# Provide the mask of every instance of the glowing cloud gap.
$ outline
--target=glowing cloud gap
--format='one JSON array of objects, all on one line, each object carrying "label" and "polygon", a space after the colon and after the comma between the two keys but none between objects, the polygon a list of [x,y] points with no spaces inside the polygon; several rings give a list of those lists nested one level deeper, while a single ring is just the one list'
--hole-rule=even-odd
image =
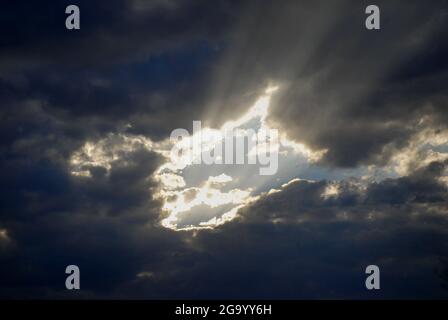
[{"label": "glowing cloud gap", "polygon": [[[271,130],[267,122],[272,95],[277,91],[278,87],[270,87],[257,100],[249,110],[238,119],[225,122],[219,129],[203,127],[193,135],[174,143],[168,139],[155,143],[148,138],[124,133],[112,134],[96,142],[89,141],[71,156],[71,174],[90,179],[92,167],[103,167],[108,174],[114,161],[125,161],[125,155],[136,151],[141,148],[155,152],[163,156],[167,160],[155,172],[153,178],[159,182],[159,191],[153,196],[162,200],[165,216],[161,221],[162,226],[175,230],[184,230],[213,228],[235,218],[239,209],[258,199],[260,195],[273,189],[275,185],[281,186],[297,176],[295,168],[298,162],[306,164],[318,160],[326,151],[313,151],[302,144],[290,140],[282,133],[274,145],[259,145],[257,149],[251,147],[246,150],[247,159],[255,157],[267,148],[276,153],[284,163],[279,173],[272,176],[260,176],[254,165],[247,163],[221,166],[198,164],[197,159],[220,144],[226,132],[253,129]],[[183,153],[179,156],[172,152],[173,148],[182,149]]]}]

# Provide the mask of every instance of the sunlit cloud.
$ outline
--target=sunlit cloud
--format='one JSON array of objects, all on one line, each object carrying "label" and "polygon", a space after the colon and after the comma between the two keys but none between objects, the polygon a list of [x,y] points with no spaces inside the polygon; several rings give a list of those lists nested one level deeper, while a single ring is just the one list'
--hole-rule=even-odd
[{"label": "sunlit cloud", "polygon": [[118,134],[110,134],[106,137],[95,142],[91,141],[87,141],[82,148],[77,151],[72,155],[70,161],[72,175],[91,177],[91,168],[100,167],[110,171],[113,162],[118,160],[123,162],[125,155],[133,152],[141,148],[147,150],[152,150],[154,146],[153,142],[148,138],[141,136],[129,135],[120,133]]},{"label": "sunlit cloud", "polygon": [[[141,149],[149,150],[159,154],[166,160],[158,169],[154,175],[160,186],[159,192],[154,196],[163,200],[163,209],[166,213],[166,217],[160,221],[163,226],[177,230],[197,228],[209,228],[233,219],[237,214],[238,210],[257,198],[260,194],[295,178],[296,163],[311,163],[319,159],[325,151],[314,151],[299,143],[289,140],[284,133],[280,133],[280,138],[277,142],[265,140],[245,150],[248,162],[240,165],[232,166],[215,166],[199,165],[198,161],[205,153],[214,150],[222,143],[228,132],[232,131],[239,135],[245,135],[248,130],[267,132],[272,129],[267,123],[271,98],[278,88],[271,85],[243,115],[236,119],[227,121],[219,129],[199,127],[194,134],[173,143],[168,139],[156,143],[147,137],[124,133],[110,134],[106,137],[97,141],[87,141],[84,146],[73,154],[70,161],[72,174],[78,176],[91,177],[91,170],[99,166],[109,172],[114,161],[126,162],[126,155]],[[282,165],[278,175],[263,177],[259,175],[254,164],[257,157],[268,152],[278,155]],[[182,150],[178,154],[171,150]]]},{"label": "sunlit cloud", "polygon": [[448,160],[448,130],[435,128],[426,123],[428,119],[422,119],[419,124],[420,129],[409,141],[408,146],[396,153],[391,160],[390,170],[393,170],[401,176],[407,175],[418,169],[426,166],[432,162],[437,161],[443,161]]},{"label": "sunlit cloud", "polygon": [[330,198],[336,198],[340,193],[340,188],[338,183],[336,182],[330,182],[332,183],[328,183],[324,191],[321,195],[322,198],[326,200]]},{"label": "sunlit cloud", "polygon": [[[222,186],[231,181],[231,177],[224,175],[214,177],[210,177],[204,184],[199,187],[184,188],[178,191],[170,191],[162,190],[161,193],[164,199],[166,199],[164,207],[170,214],[166,219],[162,220],[162,225],[169,228],[180,229],[189,229],[197,227],[208,227],[212,225],[217,225],[229,220],[235,216],[236,212],[235,208],[254,200],[250,195],[252,190],[250,189],[243,190],[235,188],[224,192],[221,190]],[[199,221],[197,226],[184,222],[192,218],[192,214],[181,216],[182,213],[190,212],[192,213],[201,206],[205,206],[209,208],[209,212],[216,208],[218,209],[222,208],[225,210],[215,210],[216,213],[220,213],[220,216],[216,216],[209,218],[204,221]],[[204,217],[209,216],[205,213]]]},{"label": "sunlit cloud", "polygon": [[[257,200],[262,195],[280,192],[291,183],[300,180],[311,181],[325,179],[331,181],[321,195],[324,200],[337,198],[340,192],[340,181],[352,178],[356,179],[358,189],[370,182],[408,174],[411,171],[428,164],[432,161],[448,159],[448,132],[441,130],[435,131],[421,121],[421,128],[406,147],[400,150],[396,150],[388,164],[384,166],[361,166],[357,168],[332,170],[319,165],[319,161],[328,150],[313,150],[302,143],[289,139],[285,132],[279,130],[279,138],[277,142],[267,141],[252,146],[245,151],[248,162],[236,165],[215,164],[207,165],[198,161],[204,154],[222,146],[227,132],[232,131],[244,135],[247,130],[271,130],[268,119],[272,96],[276,93],[278,87],[272,86],[267,89],[244,114],[238,118],[227,121],[219,128],[197,127],[193,135],[187,136],[177,141],[171,141],[168,137],[157,143],[142,135],[134,135],[124,132],[109,135],[97,141],[88,141],[71,156],[71,173],[76,176],[91,177],[91,170],[99,166],[109,173],[115,161],[126,164],[126,156],[141,149],[151,151],[160,155],[164,161],[152,176],[159,184],[157,193],[151,196],[163,200],[160,225],[175,230],[184,230],[212,228],[231,220],[237,216],[240,209]],[[278,172],[271,176],[260,176],[255,160],[262,152],[274,152],[278,157]],[[445,174],[439,180],[444,183],[448,183],[448,179]],[[183,151],[172,153],[173,149]]]},{"label": "sunlit cloud", "polygon": [[137,278],[142,279],[150,279],[155,277],[155,274],[153,272],[143,271],[144,272],[139,272],[136,276]]},{"label": "sunlit cloud", "polygon": [[6,229],[0,229],[0,238],[1,240],[5,240],[9,239],[8,234]]},{"label": "sunlit cloud", "polygon": [[[162,185],[161,196],[166,199],[164,209],[171,213],[161,222],[165,226],[176,230],[184,229],[212,227],[221,224],[234,218],[240,208],[257,199],[260,194],[271,189],[274,185],[289,181],[295,177],[295,168],[300,161],[308,163],[316,161],[323,155],[325,151],[313,151],[302,144],[289,140],[285,134],[281,134],[281,138],[277,142],[260,140],[265,142],[252,145],[246,152],[248,163],[241,166],[224,167],[199,165],[196,160],[202,156],[201,152],[207,152],[217,147],[220,148],[226,133],[232,131],[245,136],[247,130],[263,130],[267,132],[272,129],[267,122],[272,96],[279,88],[271,85],[241,117],[225,122],[219,129],[203,128],[192,136],[184,138],[176,143],[176,148],[183,151],[181,156],[172,155],[167,163],[161,166],[160,173],[170,172],[184,176],[189,180],[196,180],[196,186],[187,186],[177,191],[168,191],[170,185]],[[268,151],[278,155],[282,165],[279,175],[264,177],[260,176],[254,169],[255,159]],[[199,212],[195,215],[203,215],[204,205],[210,208],[210,212],[214,210],[215,215],[204,221],[200,221],[194,225],[184,223],[192,217],[184,213]],[[209,175],[221,169],[221,175]],[[202,135],[202,143],[199,148],[200,140],[198,135]],[[194,166],[201,167],[200,172],[195,170]],[[189,194],[192,199],[186,199],[185,194]],[[198,183],[203,185],[198,187]]]},{"label": "sunlit cloud", "polygon": [[167,190],[176,189],[180,188],[185,187],[186,184],[184,180],[181,176],[171,173],[163,173],[158,175],[158,179],[159,178],[162,185],[164,185]]},{"label": "sunlit cloud", "polygon": [[0,248],[5,247],[11,242],[11,238],[10,237],[7,229],[2,229],[4,228],[0,229]]}]

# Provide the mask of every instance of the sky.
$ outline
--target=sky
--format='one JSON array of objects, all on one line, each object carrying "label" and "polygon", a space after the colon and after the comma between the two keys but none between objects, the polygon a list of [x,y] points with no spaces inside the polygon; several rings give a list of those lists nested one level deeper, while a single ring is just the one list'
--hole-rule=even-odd
[{"label": "sky", "polygon": [[[291,1],[174,0],[8,1],[0,11],[0,299],[448,299],[448,1],[375,1],[381,12],[381,30],[367,30],[365,25],[367,1]],[[224,143],[227,130],[246,131],[275,130],[279,136],[256,148],[246,150],[244,163],[211,164],[194,162]],[[65,267],[77,264],[81,275],[81,290],[65,289]],[[381,270],[381,290],[367,290],[365,268],[376,264]],[[65,8],[72,3],[80,8],[80,30],[67,30]],[[277,163],[247,163],[266,149]],[[174,141],[171,136],[175,129],[186,129],[192,136]],[[201,129],[194,134],[194,121],[201,121]],[[272,164],[273,174],[260,174]],[[176,148],[183,151],[177,156],[171,152]]]}]

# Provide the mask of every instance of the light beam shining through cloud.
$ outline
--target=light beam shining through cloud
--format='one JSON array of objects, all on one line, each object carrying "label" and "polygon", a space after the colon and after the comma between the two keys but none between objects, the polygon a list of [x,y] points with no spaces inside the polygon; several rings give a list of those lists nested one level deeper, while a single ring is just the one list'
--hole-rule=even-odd
[{"label": "light beam shining through cloud", "polygon": [[[269,87],[241,117],[227,121],[219,128],[202,128],[193,135],[182,139],[175,143],[167,139],[156,143],[145,137],[124,133],[112,134],[96,142],[86,142],[83,147],[72,155],[71,162],[73,175],[89,177],[91,168],[101,167],[109,171],[114,161],[125,161],[126,154],[134,152],[140,148],[160,154],[165,160],[155,173],[154,178],[159,184],[159,190],[155,197],[162,199],[165,216],[161,221],[162,226],[175,230],[186,230],[212,228],[234,219],[238,215],[238,210],[257,200],[261,195],[278,191],[295,179],[320,180],[323,176],[332,181],[321,196],[325,199],[336,198],[339,192],[338,180],[349,178],[358,178],[360,183],[404,175],[414,155],[423,153],[427,163],[432,159],[446,159],[447,152],[432,150],[437,147],[446,145],[446,135],[441,134],[428,140],[429,134],[423,129],[415,139],[416,143],[396,154],[390,165],[383,167],[370,166],[349,170],[340,169],[336,172],[316,164],[327,150],[312,150],[303,144],[290,140],[285,133],[280,131],[280,139],[276,145],[270,147],[278,157],[278,171],[273,175],[264,176],[259,174],[259,165],[246,163],[240,164],[206,164],[196,161],[215,148],[222,148],[226,134],[231,130],[272,130],[267,121],[272,96],[277,91],[277,87]],[[257,152],[253,146],[245,151],[245,157],[249,158]],[[182,151],[181,157],[170,151],[174,148]],[[423,140],[428,142],[422,150]]]}]

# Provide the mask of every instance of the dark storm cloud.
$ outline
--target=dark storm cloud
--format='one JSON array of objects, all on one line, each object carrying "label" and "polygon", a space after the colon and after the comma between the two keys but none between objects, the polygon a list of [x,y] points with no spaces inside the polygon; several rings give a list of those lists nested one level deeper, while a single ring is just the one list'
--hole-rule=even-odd
[{"label": "dark storm cloud", "polygon": [[[396,2],[377,2],[382,11],[382,31],[367,31],[364,27],[366,2],[344,1],[337,3],[297,1],[266,2],[196,1],[115,1],[108,3],[79,1],[82,19],[81,31],[69,32],[64,27],[66,2],[50,3],[8,3],[2,12],[1,69],[1,99],[5,106],[12,108],[16,99],[40,101],[48,113],[70,123],[91,123],[89,135],[115,130],[130,123],[130,132],[146,134],[156,139],[166,137],[172,129],[180,127],[190,129],[192,120],[201,119],[208,123],[217,125],[242,113],[269,83],[278,83],[282,89],[275,97],[271,119],[277,127],[287,131],[291,137],[318,149],[325,148],[329,150],[324,159],[327,164],[346,167],[366,163],[385,163],[396,150],[406,145],[415,130],[415,124],[424,116],[443,126],[447,124],[446,99],[447,11],[446,1],[435,1],[429,6],[422,1]],[[21,24],[11,18],[16,16],[21,16]]]},{"label": "dark storm cloud", "polygon": [[[68,130],[75,131],[80,136],[113,131],[129,123],[133,125],[132,132],[148,134],[154,138],[164,138],[176,127],[190,127],[192,119],[199,119],[207,106],[212,78],[212,64],[221,54],[221,50],[226,44],[226,34],[238,11],[237,3],[230,1],[213,2],[207,1],[136,1],[114,1],[106,4],[100,1],[56,2],[52,1],[36,3],[17,2],[5,4],[1,13],[0,26],[3,36],[0,43],[0,99],[4,110],[12,109],[31,100],[41,104],[45,112],[67,123]],[[81,31],[69,31],[65,29],[65,8],[68,3],[80,5],[81,13]],[[87,124],[86,130],[72,127]]]},{"label": "dark storm cloud", "polygon": [[113,162],[108,174],[99,168],[91,168],[92,178],[70,176],[67,170],[63,170],[54,164],[38,162],[21,167],[9,168],[10,173],[2,172],[11,183],[2,193],[1,207],[2,211],[0,226],[8,231],[11,240],[2,251],[0,273],[1,297],[23,297],[28,298],[63,297],[64,292],[60,290],[60,284],[65,280],[62,272],[68,264],[78,264],[83,270],[83,279],[89,284],[89,288],[76,297],[98,297],[105,294],[119,283],[133,279],[140,270],[141,264],[157,264],[168,251],[170,255],[182,249],[182,242],[176,233],[158,226],[160,215],[160,202],[151,196],[157,186],[150,177],[161,161],[157,156],[145,150],[137,150],[126,157],[125,161]]},{"label": "dark storm cloud", "polygon": [[[262,2],[196,1],[70,1],[81,6],[81,31],[69,33],[64,27],[66,1],[8,2],[0,10],[0,152],[1,178],[0,189],[0,296],[6,298],[102,297],[203,298],[267,298],[378,297],[364,290],[364,267],[370,263],[382,266],[384,286],[379,297],[447,297],[440,285],[446,272],[446,239],[446,187],[437,180],[446,164],[437,162],[411,176],[370,184],[364,191],[350,181],[341,182],[339,197],[321,197],[330,182],[295,182],[279,192],[266,196],[241,212],[241,217],[216,229],[197,232],[176,232],[160,227],[161,203],[153,197],[158,186],[151,175],[162,160],[150,151],[138,149],[112,164],[109,174],[101,167],[89,168],[93,178],[71,176],[67,159],[87,140],[96,140],[131,123],[130,133],[142,133],[154,139],[162,138],[178,127],[190,128],[192,120],[204,118],[215,125],[242,113],[269,83],[279,83],[281,87],[274,101],[272,120],[296,139],[317,148],[330,148],[325,162],[338,166],[351,166],[361,163],[384,162],[388,155],[382,152],[384,145],[392,152],[407,142],[421,116],[429,115],[434,123],[446,126],[446,2],[382,2],[382,32],[368,32],[363,29],[365,4],[286,1]],[[77,263],[81,269],[82,292],[66,292],[64,266]]]},{"label": "dark storm cloud", "polygon": [[[176,232],[159,227],[155,218],[158,214],[158,203],[153,199],[124,201],[128,214],[116,215],[117,201],[109,197],[103,198],[99,190],[116,190],[113,175],[120,175],[121,168],[109,178],[95,177],[88,183],[74,178],[71,194],[82,194],[82,203],[36,214],[32,224],[17,219],[5,224],[16,244],[14,248],[1,255],[1,296],[8,297],[163,298],[412,298],[447,297],[448,292],[442,288],[447,248],[446,205],[448,199],[447,186],[437,182],[445,163],[434,163],[406,178],[375,183],[361,189],[354,181],[341,182],[339,196],[325,199],[322,195],[331,182],[315,182],[299,181],[291,183],[281,192],[266,195],[252,205],[240,211],[240,217],[216,229],[196,232]],[[82,291],[69,293],[63,289],[64,275],[62,271],[66,265],[76,262],[82,269]],[[364,289],[364,268],[370,264],[379,264],[382,274],[382,290],[373,293]],[[128,178],[142,169],[130,164]],[[385,194],[393,194],[400,200],[391,202]],[[128,197],[112,191],[115,198]],[[139,190],[151,186],[150,182]]]},{"label": "dark storm cloud", "polygon": [[379,183],[373,184],[369,187],[367,195],[367,202],[374,204],[378,203],[399,204],[410,202],[421,203],[448,202],[446,186],[437,181],[437,177],[442,176],[448,162],[433,162],[428,166],[413,173],[412,175],[395,179],[387,179]]},{"label": "dark storm cloud", "polygon": [[[63,69],[85,65],[95,66],[120,61],[128,63],[133,60],[155,53],[162,53],[173,47],[180,47],[191,41],[206,41],[220,35],[229,20],[233,3],[224,1],[212,3],[208,1],[153,1],[147,2],[136,0],[126,1],[120,0],[106,3],[99,1],[51,1],[10,3],[4,4],[1,16],[3,37],[0,44],[3,48],[1,56],[4,68],[21,66],[25,67],[45,64],[58,65]],[[77,4],[81,10],[81,30],[69,33],[65,28],[65,8],[70,4]]]}]

